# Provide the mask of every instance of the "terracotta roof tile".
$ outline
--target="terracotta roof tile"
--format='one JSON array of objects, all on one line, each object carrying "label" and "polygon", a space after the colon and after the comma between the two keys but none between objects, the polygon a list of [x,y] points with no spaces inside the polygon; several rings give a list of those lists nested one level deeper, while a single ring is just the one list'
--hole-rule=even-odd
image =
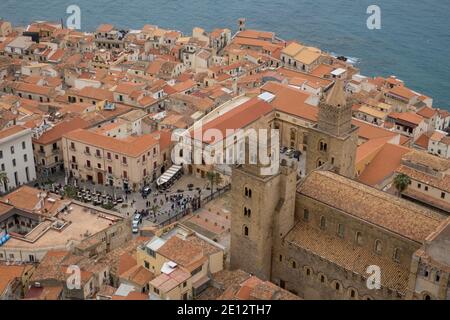
[{"label": "terracotta roof tile", "polygon": [[158,254],[162,255],[168,259],[184,267],[187,267],[203,258],[204,256],[203,251],[201,247],[189,241],[183,240],[176,236],[174,236],[165,242],[165,244],[158,249]]},{"label": "terracotta roof tile", "polygon": [[276,110],[300,117],[301,118],[308,120],[312,122],[316,122],[317,120],[318,108],[305,102],[310,96],[310,95],[286,85],[275,82],[267,82],[261,89],[265,91],[269,92],[275,95],[275,97],[270,103]]},{"label": "terracotta roof tile", "polygon": [[[423,242],[426,237],[440,224],[443,218],[430,210],[394,196],[336,174],[326,171],[314,171],[309,175],[299,187],[298,192],[303,195],[314,199],[325,204],[341,210],[351,215],[418,242]],[[352,198],[352,202],[347,200]]]},{"label": "terracotta roof tile", "polygon": [[21,278],[27,266],[23,265],[4,265],[0,264],[0,295],[2,295],[6,289],[8,285],[9,285],[14,281]]},{"label": "terracotta roof tile", "polygon": [[389,114],[389,118],[405,121],[417,126],[418,125],[423,121],[423,117],[415,113],[411,112],[403,112],[399,113],[397,112],[393,112]]},{"label": "terracotta roof tile", "polygon": [[[239,106],[207,123],[202,126],[202,139],[204,136],[204,132],[210,128],[219,130],[222,134],[222,139],[227,138],[227,129],[243,129],[256,120],[272,111],[273,107],[265,101],[255,97]],[[213,141],[212,137],[209,141],[204,140],[203,142],[207,143],[216,142],[221,141],[220,137],[214,137],[218,140]],[[191,137],[195,137],[196,132],[191,132]]]},{"label": "terracotta roof tile", "polygon": [[0,140],[8,137],[28,129],[28,128],[18,125],[5,129],[0,131]]},{"label": "terracotta roof tile", "polygon": [[439,171],[447,171],[450,167],[450,160],[438,157],[430,154],[424,151],[412,150],[411,152],[403,156],[403,160],[413,163],[419,164],[430,168]]},{"label": "terracotta roof tile", "polygon": [[426,133],[425,133],[420,136],[419,137],[414,143],[416,145],[427,150],[430,138],[430,134]]},{"label": "terracotta roof tile", "polygon": [[152,135],[144,135],[136,137],[129,137],[126,139],[121,139],[109,137],[84,129],[78,129],[63,135],[69,140],[78,141],[90,145],[95,146],[118,153],[134,157],[139,156],[155,146],[158,143]]},{"label": "terracotta roof tile", "polygon": [[405,268],[391,259],[375,253],[372,247],[364,246],[357,246],[347,240],[315,228],[308,224],[300,222],[286,235],[285,241],[310,252],[310,253],[332,262],[343,268],[354,272],[367,279],[367,267],[371,265],[378,265],[383,271],[381,275],[381,285],[386,288],[394,289],[404,294],[407,288],[409,276],[409,268]]},{"label": "terracotta roof tile", "polygon": [[368,185],[374,186],[380,183],[385,179],[390,176],[394,174],[396,169],[401,165],[401,160],[403,155],[411,151],[411,149],[401,146],[389,143],[386,143],[379,151],[377,154],[367,166],[358,178],[358,180]]},{"label": "terracotta roof tile", "polygon": [[434,116],[438,111],[429,107],[425,107],[416,112],[418,113],[417,114],[423,117],[428,119]]},{"label": "terracotta roof tile", "polygon": [[64,121],[59,123],[51,129],[43,133],[39,138],[34,140],[36,143],[45,145],[46,144],[52,143],[56,141],[61,139],[63,135],[75,129],[84,128],[88,127],[89,123],[82,119],[78,117],[67,121]]}]

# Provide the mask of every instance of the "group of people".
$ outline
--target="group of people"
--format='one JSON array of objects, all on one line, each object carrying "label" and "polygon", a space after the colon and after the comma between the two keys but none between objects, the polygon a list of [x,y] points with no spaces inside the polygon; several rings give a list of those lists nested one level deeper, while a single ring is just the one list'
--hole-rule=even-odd
[{"label": "group of people", "polygon": [[[141,210],[135,210],[135,214],[139,213],[144,217],[149,217],[155,224],[160,216],[165,217],[169,219],[180,214],[184,215],[197,207],[193,204],[193,200],[196,198],[192,195],[186,194],[183,192],[178,192],[171,194],[167,193],[161,194],[155,194],[153,198],[151,194],[149,195],[150,199],[147,197],[142,197],[145,201],[145,208]],[[136,203],[136,199],[132,199],[131,204],[132,206]]]}]

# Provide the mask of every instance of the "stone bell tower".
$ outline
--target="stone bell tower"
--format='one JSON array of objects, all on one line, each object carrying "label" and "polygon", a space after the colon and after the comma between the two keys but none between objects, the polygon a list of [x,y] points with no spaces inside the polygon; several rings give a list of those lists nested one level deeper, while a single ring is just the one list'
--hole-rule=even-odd
[{"label": "stone bell tower", "polygon": [[[283,160],[277,171],[270,175],[262,174],[262,164],[250,164],[246,163],[233,168],[232,173],[231,192],[232,200],[231,239],[231,269],[238,268],[255,275],[264,280],[271,280],[271,265],[273,246],[294,226],[295,197],[297,172],[295,167],[288,166]],[[276,157],[276,162],[280,159]]]},{"label": "stone bell tower", "polygon": [[238,21],[238,31],[244,31],[246,28],[246,19],[244,18],[239,18]]},{"label": "stone bell tower", "polygon": [[344,89],[344,82],[338,78],[325,99],[322,99],[319,104],[318,121],[316,125],[310,129],[308,136],[308,149],[306,157],[306,169],[307,173],[321,166],[325,166],[340,174],[353,179],[355,175],[355,166],[356,152],[358,140],[358,127],[351,124],[352,116],[352,106],[348,103]]}]

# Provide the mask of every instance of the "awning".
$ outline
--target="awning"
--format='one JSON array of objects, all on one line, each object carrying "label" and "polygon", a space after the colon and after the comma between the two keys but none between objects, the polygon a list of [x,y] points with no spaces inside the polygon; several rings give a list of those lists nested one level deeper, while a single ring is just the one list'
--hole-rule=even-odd
[{"label": "awning", "polygon": [[177,165],[173,165],[172,167],[165,172],[164,173],[164,174],[157,179],[157,184],[158,186],[162,185],[167,182],[171,180],[182,168],[181,166]]}]

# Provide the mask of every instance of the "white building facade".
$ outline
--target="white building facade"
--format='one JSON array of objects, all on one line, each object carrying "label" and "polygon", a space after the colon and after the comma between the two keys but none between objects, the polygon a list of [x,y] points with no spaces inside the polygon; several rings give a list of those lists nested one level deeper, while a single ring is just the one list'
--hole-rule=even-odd
[{"label": "white building facade", "polygon": [[36,179],[36,173],[32,145],[32,133],[31,129],[19,126],[13,126],[13,127],[0,131],[0,171],[6,173],[7,177],[7,181],[0,182],[0,192],[4,193],[16,188],[21,185],[28,183]]}]

